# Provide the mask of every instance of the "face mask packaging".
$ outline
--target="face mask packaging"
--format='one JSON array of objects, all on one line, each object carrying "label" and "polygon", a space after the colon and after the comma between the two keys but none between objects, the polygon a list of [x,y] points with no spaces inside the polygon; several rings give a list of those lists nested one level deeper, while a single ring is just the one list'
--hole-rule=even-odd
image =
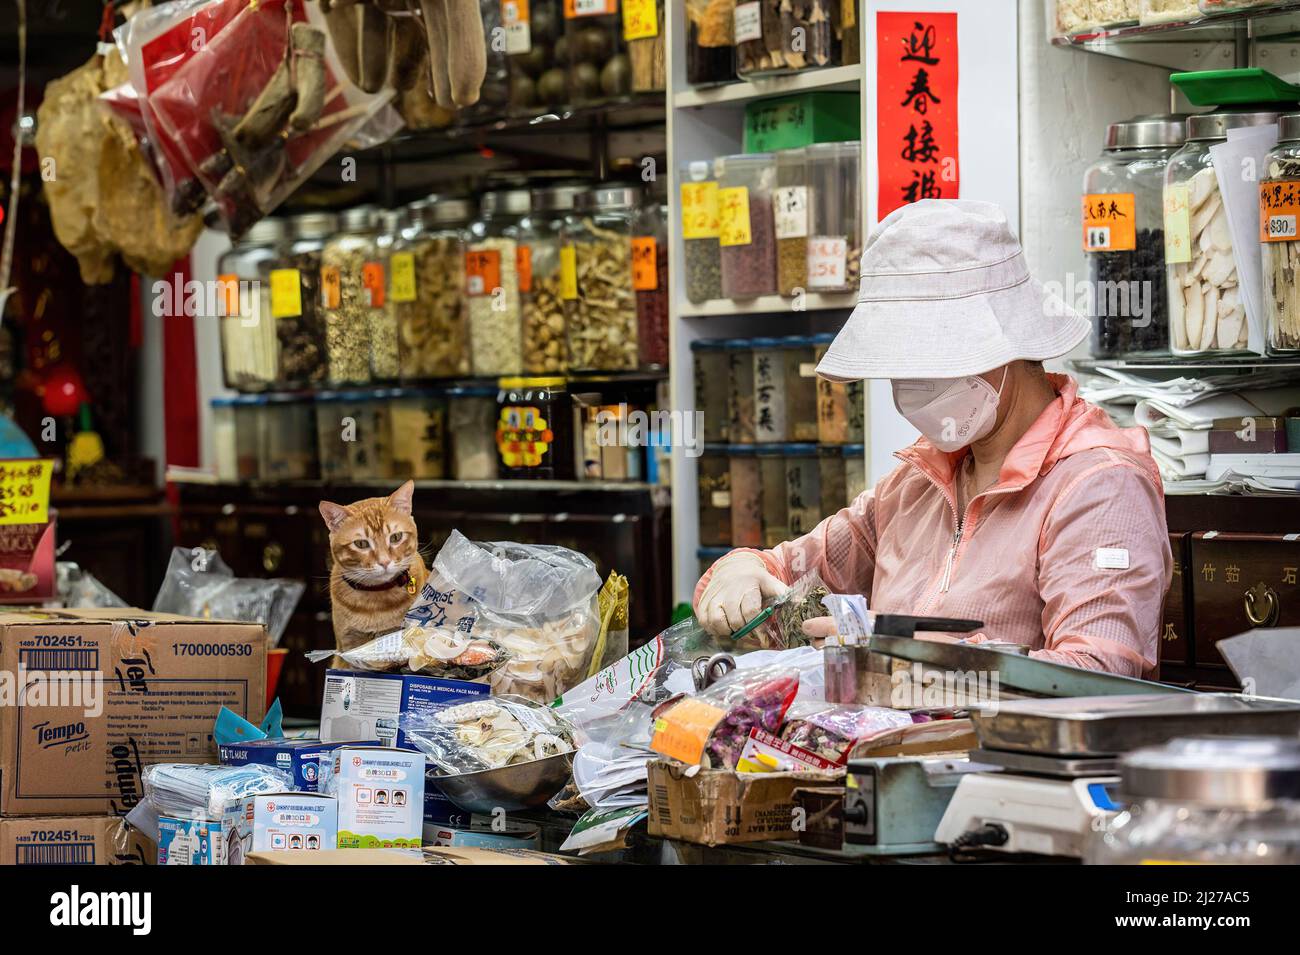
[{"label": "face mask packaging", "polygon": [[[335,749],[344,743],[323,743],[317,739],[268,738],[219,745],[220,764],[228,766],[261,765],[269,766],[288,772],[293,781],[293,790],[303,792],[317,792],[322,760],[328,760]],[[373,745],[375,741],[360,739],[346,741],[358,745]]]},{"label": "face mask packaging", "polygon": [[328,772],[322,783],[322,792],[337,799],[338,848],[417,848],[421,846],[423,822],[425,767],[424,753],[378,747],[343,746],[336,750]]},{"label": "face mask packaging", "polygon": [[337,802],[333,797],[312,793],[295,792],[256,796],[253,816],[252,851],[314,851],[333,849],[337,843]]},{"label": "face mask packaging", "polygon": [[250,798],[230,802],[220,820],[163,816],[158,817],[158,865],[242,865],[244,857],[251,849],[251,827],[254,799]]},{"label": "face mask packaging", "polygon": [[490,687],[484,684],[409,674],[340,670],[330,669],[326,674],[321,716],[321,740],[328,743],[341,743],[375,739],[380,746],[404,747],[406,740],[398,725],[401,714],[427,710],[438,704],[465,702],[490,695]]}]

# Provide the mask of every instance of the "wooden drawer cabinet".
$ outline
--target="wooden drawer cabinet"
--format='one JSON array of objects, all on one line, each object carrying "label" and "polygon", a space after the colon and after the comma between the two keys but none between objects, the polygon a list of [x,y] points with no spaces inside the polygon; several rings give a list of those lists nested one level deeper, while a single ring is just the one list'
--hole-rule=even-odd
[{"label": "wooden drawer cabinet", "polygon": [[1187,547],[1189,534],[1169,534],[1173,562],[1171,582],[1164,602],[1159,647],[1159,660],[1163,675],[1169,666],[1177,667],[1190,665],[1193,660],[1192,645],[1192,628],[1187,609],[1188,599]]}]

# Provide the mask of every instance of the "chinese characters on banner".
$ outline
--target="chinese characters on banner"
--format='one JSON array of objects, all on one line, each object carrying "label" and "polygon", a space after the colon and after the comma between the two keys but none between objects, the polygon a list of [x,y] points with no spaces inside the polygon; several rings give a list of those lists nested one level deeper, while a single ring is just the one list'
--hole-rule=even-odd
[{"label": "chinese characters on banner", "polygon": [[37,459],[0,459],[0,525],[17,524],[43,524],[49,521],[48,507],[49,503],[53,461]]},{"label": "chinese characters on banner", "polygon": [[958,13],[877,12],[878,103],[877,138],[879,181],[877,219],[882,219],[901,206],[928,198],[956,198],[960,197],[958,86]]}]

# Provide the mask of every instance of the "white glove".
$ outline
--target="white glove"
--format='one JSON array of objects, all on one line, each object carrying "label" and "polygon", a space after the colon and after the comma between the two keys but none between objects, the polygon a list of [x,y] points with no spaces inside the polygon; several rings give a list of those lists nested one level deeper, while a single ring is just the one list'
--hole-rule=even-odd
[{"label": "white glove", "polygon": [[753,619],[761,610],[765,599],[779,597],[788,590],[787,585],[768,571],[765,563],[754,553],[742,553],[724,557],[714,565],[711,578],[696,605],[696,618],[707,632],[715,636],[724,637],[731,635]]}]

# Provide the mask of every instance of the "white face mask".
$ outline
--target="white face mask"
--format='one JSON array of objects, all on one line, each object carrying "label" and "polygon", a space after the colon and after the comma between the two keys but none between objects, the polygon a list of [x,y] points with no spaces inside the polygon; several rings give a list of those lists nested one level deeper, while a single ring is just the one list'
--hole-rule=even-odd
[{"label": "white face mask", "polygon": [[898,411],[939,450],[952,453],[988,435],[995,422],[1001,389],[1005,383],[1006,373],[1004,368],[1003,381],[996,390],[983,378],[972,376],[956,379],[894,379],[891,383],[895,405]]}]

